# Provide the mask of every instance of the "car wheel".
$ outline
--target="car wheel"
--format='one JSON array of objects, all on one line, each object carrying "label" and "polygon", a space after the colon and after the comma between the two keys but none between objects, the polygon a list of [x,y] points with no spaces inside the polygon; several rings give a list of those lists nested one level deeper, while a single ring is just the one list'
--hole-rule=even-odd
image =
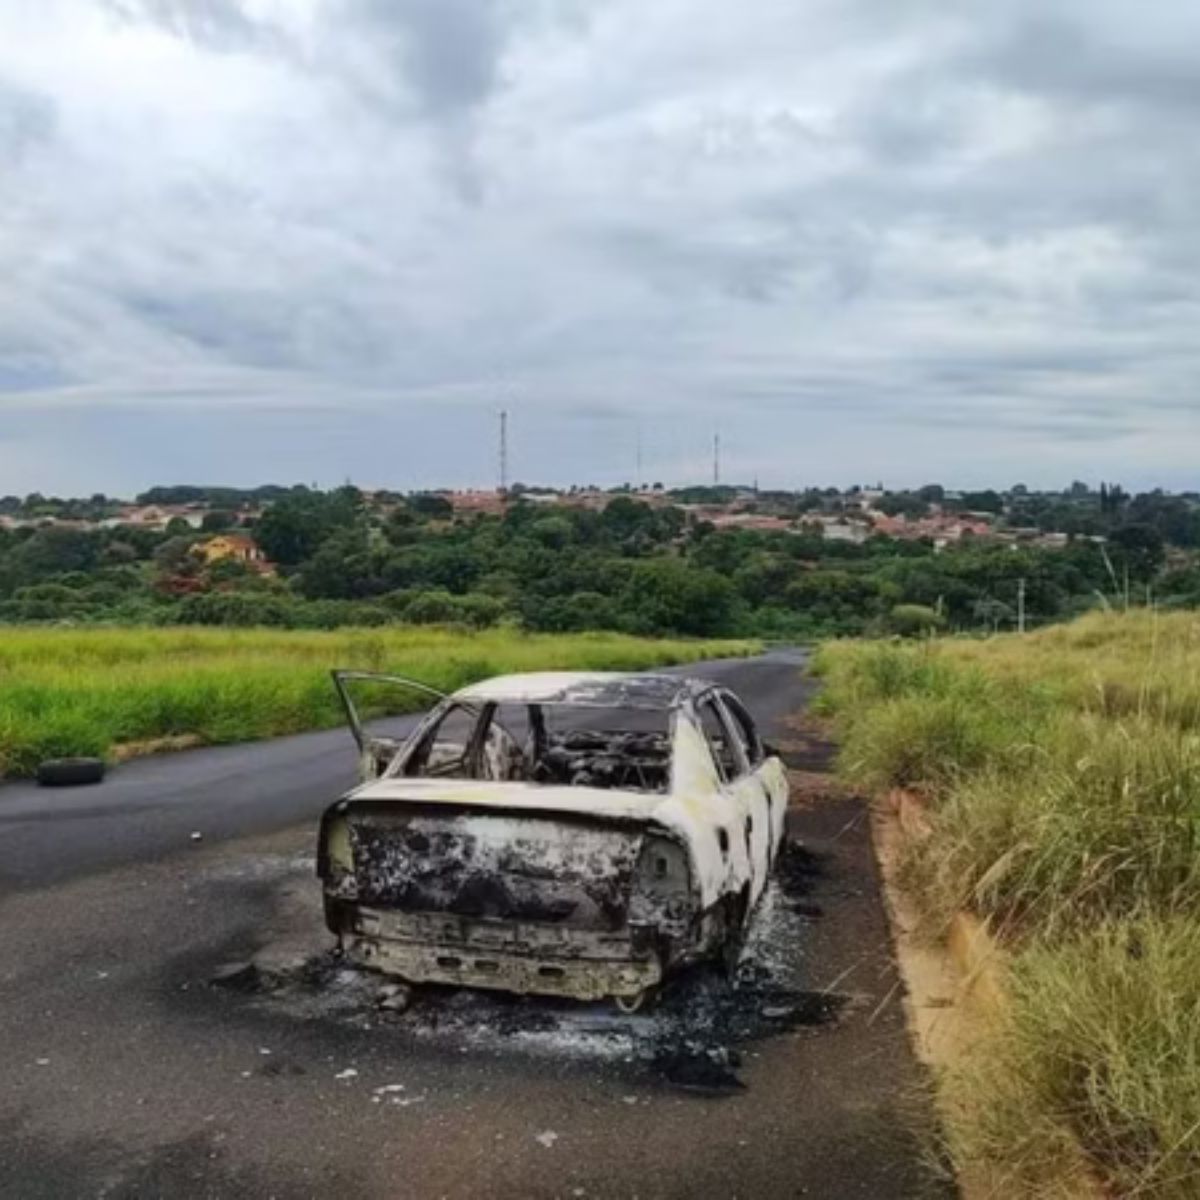
[{"label": "car wheel", "polygon": [[69,757],[42,761],[37,768],[36,777],[39,785],[50,787],[64,787],[97,784],[104,778],[106,767],[103,759],[91,757]]}]

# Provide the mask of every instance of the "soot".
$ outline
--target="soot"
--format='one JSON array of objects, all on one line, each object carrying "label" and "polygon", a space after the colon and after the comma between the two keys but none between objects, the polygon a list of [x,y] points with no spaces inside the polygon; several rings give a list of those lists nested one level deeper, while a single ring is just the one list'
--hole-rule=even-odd
[{"label": "soot", "polygon": [[739,1074],[747,1047],[800,1031],[836,1023],[848,1002],[844,995],[805,988],[805,929],[820,910],[811,897],[823,870],[820,859],[798,843],[788,842],[780,855],[774,878],[755,917],[734,980],[708,965],[696,967],[668,981],[651,1007],[633,1015],[618,1014],[612,1006],[430,985],[413,989],[411,1002],[397,1012],[380,1003],[390,977],[348,965],[334,949],[278,968],[251,962],[229,963],[209,979],[213,986],[298,1015],[353,1021],[385,1037],[389,1029],[490,1050],[511,1049],[591,1056],[618,1062],[631,1061],[670,1086],[717,1096],[732,1094],[745,1086]]}]

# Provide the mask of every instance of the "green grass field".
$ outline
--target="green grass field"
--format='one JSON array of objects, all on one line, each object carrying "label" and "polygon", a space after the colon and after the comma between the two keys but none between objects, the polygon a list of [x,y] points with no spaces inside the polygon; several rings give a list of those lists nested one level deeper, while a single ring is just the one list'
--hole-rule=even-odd
[{"label": "green grass field", "polygon": [[116,745],[190,734],[210,744],[241,741],[329,726],[342,719],[328,672],[336,665],[398,673],[447,691],[484,677],[505,672],[553,669],[641,669],[754,651],[752,642],[655,640],[613,634],[527,635],[505,629],[470,633],[424,627],[399,627],[323,632],[188,628],[59,629],[0,627],[0,775],[27,775],[45,758],[61,755],[104,755]]},{"label": "green grass field", "polygon": [[823,648],[818,665],[826,680],[824,701],[841,730],[841,771],[871,790],[900,786],[921,790],[929,799],[932,833],[909,851],[903,874],[935,931],[961,907],[986,918],[1011,952],[1009,1017],[944,1084],[953,1115],[949,1141],[961,1160],[989,1161],[1010,1173],[1014,1196],[1058,1196],[1064,1140],[1076,1139],[1114,1195],[1174,1200],[1200,1196],[1200,617],[1190,613],[1160,615],[1146,611],[1092,616],[1027,635],[911,643],[836,642]]}]

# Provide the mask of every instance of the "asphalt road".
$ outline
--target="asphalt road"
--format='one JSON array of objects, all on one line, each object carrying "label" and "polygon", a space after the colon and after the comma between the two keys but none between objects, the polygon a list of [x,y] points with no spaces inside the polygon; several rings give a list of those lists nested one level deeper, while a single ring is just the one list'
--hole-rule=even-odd
[{"label": "asphalt road", "polygon": [[[59,883],[80,875],[132,864],[160,861],[188,844],[194,831],[211,843],[275,830],[318,815],[327,804],[355,781],[356,750],[347,729],[342,728],[242,745],[209,748],[135,760],[113,771],[101,786],[48,791],[27,780],[0,785],[0,892]],[[419,717],[389,722],[389,728],[408,730]]]},{"label": "asphalt road", "polygon": [[[347,733],[336,730],[251,746],[189,752],[125,765],[99,787],[50,793],[11,783],[0,792],[0,1197],[29,1197],[415,1197],[919,1197],[947,1195],[925,1165],[929,1118],[921,1098],[922,1077],[910,1055],[862,804],[845,798],[806,804],[790,814],[792,833],[806,847],[790,889],[777,888],[755,927],[743,990],[712,1002],[710,980],[684,981],[655,1014],[616,1019],[606,1008],[443,992],[424,994],[408,1014],[379,1013],[370,981],[329,967],[312,869],[313,817],[353,780],[354,752]],[[746,699],[770,738],[786,739],[785,717],[809,699],[795,655],[704,665]],[[253,957],[280,966],[267,987],[247,990],[214,985],[220,965]],[[718,1078],[695,1076],[697,1055]]]}]

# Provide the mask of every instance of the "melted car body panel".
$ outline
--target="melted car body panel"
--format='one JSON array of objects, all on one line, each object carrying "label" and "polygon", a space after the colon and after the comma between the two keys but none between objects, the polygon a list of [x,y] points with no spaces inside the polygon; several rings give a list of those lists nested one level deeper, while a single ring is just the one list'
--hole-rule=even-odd
[{"label": "melted car body panel", "polygon": [[[788,786],[779,760],[763,752],[743,707],[712,683],[666,676],[543,673],[486,681],[446,698],[395,752],[381,778],[370,778],[330,808],[322,821],[317,865],[326,895],[326,920],[350,958],[409,979],[589,998],[637,996],[683,964],[722,953],[761,893],[782,836]],[[716,734],[702,726],[696,704],[707,703],[720,722]],[[438,736],[466,713],[470,727],[457,741]],[[519,733],[507,715],[516,705],[524,715]]]}]

